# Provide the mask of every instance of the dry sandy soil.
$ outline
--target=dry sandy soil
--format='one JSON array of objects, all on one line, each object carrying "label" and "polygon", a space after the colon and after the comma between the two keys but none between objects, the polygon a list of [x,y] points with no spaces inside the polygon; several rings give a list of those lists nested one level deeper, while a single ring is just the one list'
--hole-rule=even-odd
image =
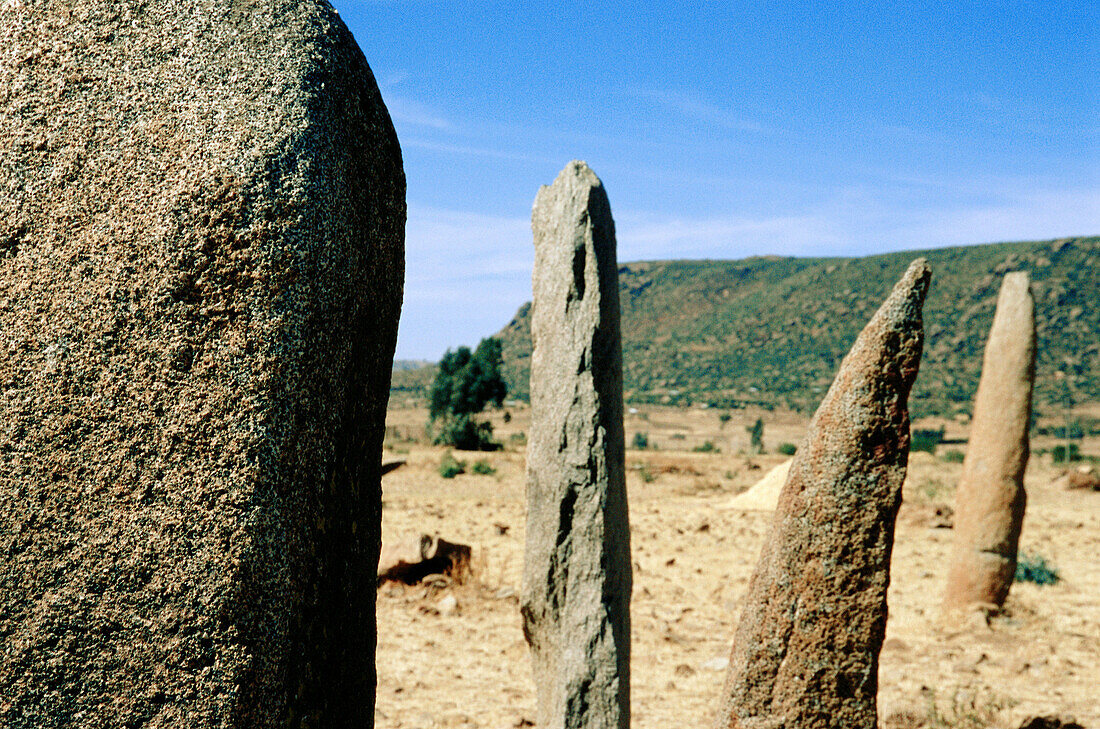
[{"label": "dry sandy soil", "polygon": [[[881,656],[879,712],[884,727],[1018,727],[1024,717],[1043,713],[1075,718],[1086,727],[1100,728],[1100,493],[1064,491],[1050,484],[1061,471],[1045,458],[1033,458],[1025,480],[1030,498],[1020,552],[1041,556],[1057,568],[1062,581],[1049,587],[1017,582],[1003,613],[989,617],[975,613],[965,624],[945,625],[938,610],[952,534],[935,513],[937,506],[951,505],[960,465],[926,454],[913,454],[896,535],[887,637]],[[380,729],[446,727],[528,727],[535,717],[533,684],[518,611],[524,536],[524,453],[518,434],[527,429],[527,410],[513,407],[511,422],[492,416],[506,450],[489,454],[455,453],[461,460],[488,462],[497,473],[443,479],[437,471],[444,450],[409,441],[423,434],[424,410],[392,410],[389,417],[391,437],[383,459],[409,462],[384,478],[383,540],[389,541],[425,532],[474,546],[474,576],[464,584],[383,585],[378,592],[378,696],[376,724]],[[762,415],[769,454],[782,442],[798,443],[807,422],[798,415],[736,411],[731,421],[722,425],[715,410],[648,408],[627,415],[628,444],[636,431],[648,432],[650,449],[627,451],[634,563],[632,693],[633,726],[639,729],[710,725],[716,708],[734,628],[772,513],[719,508],[785,458],[779,455],[744,456],[749,441],[745,426]],[[947,438],[964,440],[966,426],[948,422]],[[697,453],[691,450],[709,439],[721,452]],[[1085,454],[1100,455],[1100,441],[1083,443]],[[966,447],[942,444],[938,453]]]}]

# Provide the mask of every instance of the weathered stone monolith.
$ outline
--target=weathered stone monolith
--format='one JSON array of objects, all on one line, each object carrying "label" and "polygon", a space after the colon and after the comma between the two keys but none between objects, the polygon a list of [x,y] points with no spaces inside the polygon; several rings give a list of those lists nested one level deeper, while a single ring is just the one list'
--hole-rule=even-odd
[{"label": "weathered stone monolith", "polygon": [[10,0],[0,10],[0,727],[31,727],[364,727],[373,722],[375,568],[379,546],[381,440],[403,276],[404,177],[397,138],[368,65],[336,12],[324,0],[200,0],[175,4],[106,0]]},{"label": "weathered stone monolith", "polygon": [[571,162],[551,186],[539,189],[532,217],[535,247],[533,291],[531,391],[532,422],[527,454],[527,524],[522,611],[525,635],[532,650],[538,697],[538,726],[548,729],[625,729],[629,724],[630,596],[632,585],[624,462],[621,355],[615,232],[608,199],[599,179],[583,162]]},{"label": "weathered stone monolith", "polygon": [[921,310],[931,275],[924,259],[914,260],[891,294],[858,337],[814,417],[792,463],[763,552],[750,584],[734,643],[716,727],[751,729],[875,729],[878,656],[886,625],[886,598],[895,521],[906,470],[909,441],[908,393],[918,371],[923,337]]},{"label": "weathered stone monolith", "polygon": [[983,360],[983,368],[975,400],[967,451],[956,495],[953,554],[943,604],[948,611],[975,605],[1001,606],[1008,595],[1016,570],[1017,550],[1027,501],[1023,480],[1029,456],[1029,428],[1035,365],[1035,315],[1027,272],[1008,273],[1003,281]]}]

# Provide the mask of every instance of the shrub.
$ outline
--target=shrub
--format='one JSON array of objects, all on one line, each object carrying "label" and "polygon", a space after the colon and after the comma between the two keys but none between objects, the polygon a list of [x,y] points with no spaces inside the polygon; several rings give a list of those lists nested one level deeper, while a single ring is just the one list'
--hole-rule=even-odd
[{"label": "shrub", "polygon": [[1081,459],[1080,450],[1078,444],[1060,444],[1055,446],[1052,450],[1053,459],[1055,463],[1062,463],[1080,461]]},{"label": "shrub", "polygon": [[449,445],[459,450],[472,451],[494,451],[500,449],[500,444],[492,439],[493,429],[491,423],[476,421],[473,417],[464,414],[451,417],[444,417],[435,424],[437,429],[432,443],[439,445]]},{"label": "shrub", "polygon": [[1055,568],[1048,565],[1044,557],[1037,555],[1031,555],[1021,554],[1018,559],[1014,578],[1015,582],[1031,582],[1038,585],[1052,585],[1060,581],[1060,576]]},{"label": "shrub", "polygon": [[694,452],[703,453],[711,453],[718,452],[718,449],[712,441],[708,440],[701,445],[696,446],[692,449]]},{"label": "shrub", "polygon": [[1051,429],[1051,433],[1055,438],[1062,439],[1082,439],[1085,433],[1080,423],[1071,423],[1067,425],[1055,427]]},{"label": "shrub", "polygon": [[473,464],[471,469],[472,473],[479,475],[491,475],[496,473],[496,469],[488,462],[484,460],[476,460]]},{"label": "shrub", "polygon": [[746,430],[750,436],[750,450],[755,453],[760,454],[764,452],[763,440],[764,426],[762,419],[758,418],[752,426],[746,426]]},{"label": "shrub", "polygon": [[656,475],[652,472],[647,464],[642,464],[639,469],[640,475],[644,483],[651,483],[656,479]]},{"label": "shrub", "polygon": [[961,451],[955,450],[947,450],[941,456],[942,460],[949,463],[961,463],[965,460],[965,456]]},{"label": "shrub", "polygon": [[731,413],[723,412],[718,416],[720,423],[720,428],[723,428],[732,418]]},{"label": "shrub", "polygon": [[937,446],[942,442],[944,435],[944,428],[938,429],[915,429],[911,431],[910,452],[920,451],[934,454]]},{"label": "shrub", "polygon": [[647,432],[636,432],[633,437],[632,442],[632,448],[639,450],[645,450],[649,445]]},{"label": "shrub", "polygon": [[794,444],[787,442],[783,442],[778,445],[777,450],[780,454],[787,456],[792,456],[797,452],[797,448]]},{"label": "shrub", "polygon": [[442,458],[439,469],[440,476],[445,479],[451,479],[460,474],[465,472],[466,462],[456,459],[450,451],[447,451]]}]

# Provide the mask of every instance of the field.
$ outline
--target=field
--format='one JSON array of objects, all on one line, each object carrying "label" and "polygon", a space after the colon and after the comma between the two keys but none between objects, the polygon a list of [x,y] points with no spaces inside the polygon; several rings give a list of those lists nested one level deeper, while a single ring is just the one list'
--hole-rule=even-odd
[{"label": "field", "polygon": [[[1075,718],[1087,727],[1100,727],[1100,493],[1065,491],[1050,484],[1062,470],[1046,456],[1033,457],[1026,478],[1029,500],[1020,552],[1044,557],[1062,577],[1055,585],[1015,584],[1004,612],[990,617],[976,612],[963,624],[943,622],[938,610],[953,532],[942,525],[962,466],[944,453],[965,450],[966,425],[956,421],[925,421],[914,427],[945,428],[949,442],[932,454],[913,453],[896,534],[886,642],[881,655],[879,713],[884,727],[1018,727],[1024,717],[1041,713]],[[384,477],[383,541],[431,532],[474,547],[474,576],[463,584],[383,585],[378,598],[378,697],[376,724],[381,729],[447,727],[523,727],[535,719],[534,689],[518,609],[524,538],[524,455],[521,434],[528,429],[528,410],[519,406],[492,415],[503,452],[453,454],[468,464],[467,473],[445,480],[437,471],[445,449],[423,444],[424,409],[391,409],[385,461],[406,460],[407,464]],[[715,712],[741,602],[772,516],[769,511],[738,511],[721,507],[786,457],[775,453],[780,442],[798,443],[807,423],[801,415],[738,409],[725,424],[716,410],[651,406],[626,415],[628,481],[634,562],[632,691],[633,725],[639,729],[709,725]],[[765,455],[749,455],[747,426],[763,418]],[[1100,456],[1100,437],[1078,442],[1086,455]],[[468,473],[478,459],[496,469],[490,476]],[[630,449],[635,432],[647,433],[648,449]],[[1033,450],[1050,450],[1053,440],[1033,440]]]}]

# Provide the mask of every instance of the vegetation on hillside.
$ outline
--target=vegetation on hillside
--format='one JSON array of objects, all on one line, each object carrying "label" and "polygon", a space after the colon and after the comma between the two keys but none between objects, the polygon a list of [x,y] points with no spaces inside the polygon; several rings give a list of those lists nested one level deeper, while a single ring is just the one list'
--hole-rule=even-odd
[{"label": "vegetation on hillside", "polygon": [[[1003,273],[1020,269],[1030,272],[1036,301],[1038,345],[1036,408],[1041,413],[1057,413],[1068,404],[1100,399],[1100,267],[1100,237],[1033,243],[1008,243],[897,253],[849,259],[759,257],[736,261],[661,261],[622,264],[620,270],[625,398],[629,401],[680,404],[706,403],[725,408],[754,404],[811,411],[817,406],[851,343],[913,258],[924,255],[933,267],[933,280],[925,308],[926,345],[920,374],[909,401],[915,415],[968,413],[980,373],[982,355]],[[513,397],[527,397],[530,353],[530,303],[523,306],[501,333],[504,373]]]},{"label": "vegetation on hillside", "polygon": [[439,369],[438,364],[426,364],[418,367],[410,367],[394,368],[391,375],[390,404],[413,405],[426,400],[432,384],[438,373]]},{"label": "vegetation on hillside", "polygon": [[[925,308],[926,345],[919,376],[910,399],[914,415],[969,413],[980,372],[982,355],[1003,273],[1019,269],[1031,273],[1037,309],[1038,357],[1035,405],[1038,414],[1057,415],[1068,405],[1100,400],[1100,245],[1100,237],[1032,243],[1008,243],[897,253],[850,259],[760,257],[734,261],[666,261],[627,263],[620,266],[625,398],[632,403],[707,404],[724,409],[756,404],[813,412],[852,342],[913,258],[925,255],[933,268],[933,281]],[[530,354],[530,306],[527,302],[500,334],[504,376],[511,397],[527,398]],[[425,397],[435,366],[394,373],[393,398]]]}]

